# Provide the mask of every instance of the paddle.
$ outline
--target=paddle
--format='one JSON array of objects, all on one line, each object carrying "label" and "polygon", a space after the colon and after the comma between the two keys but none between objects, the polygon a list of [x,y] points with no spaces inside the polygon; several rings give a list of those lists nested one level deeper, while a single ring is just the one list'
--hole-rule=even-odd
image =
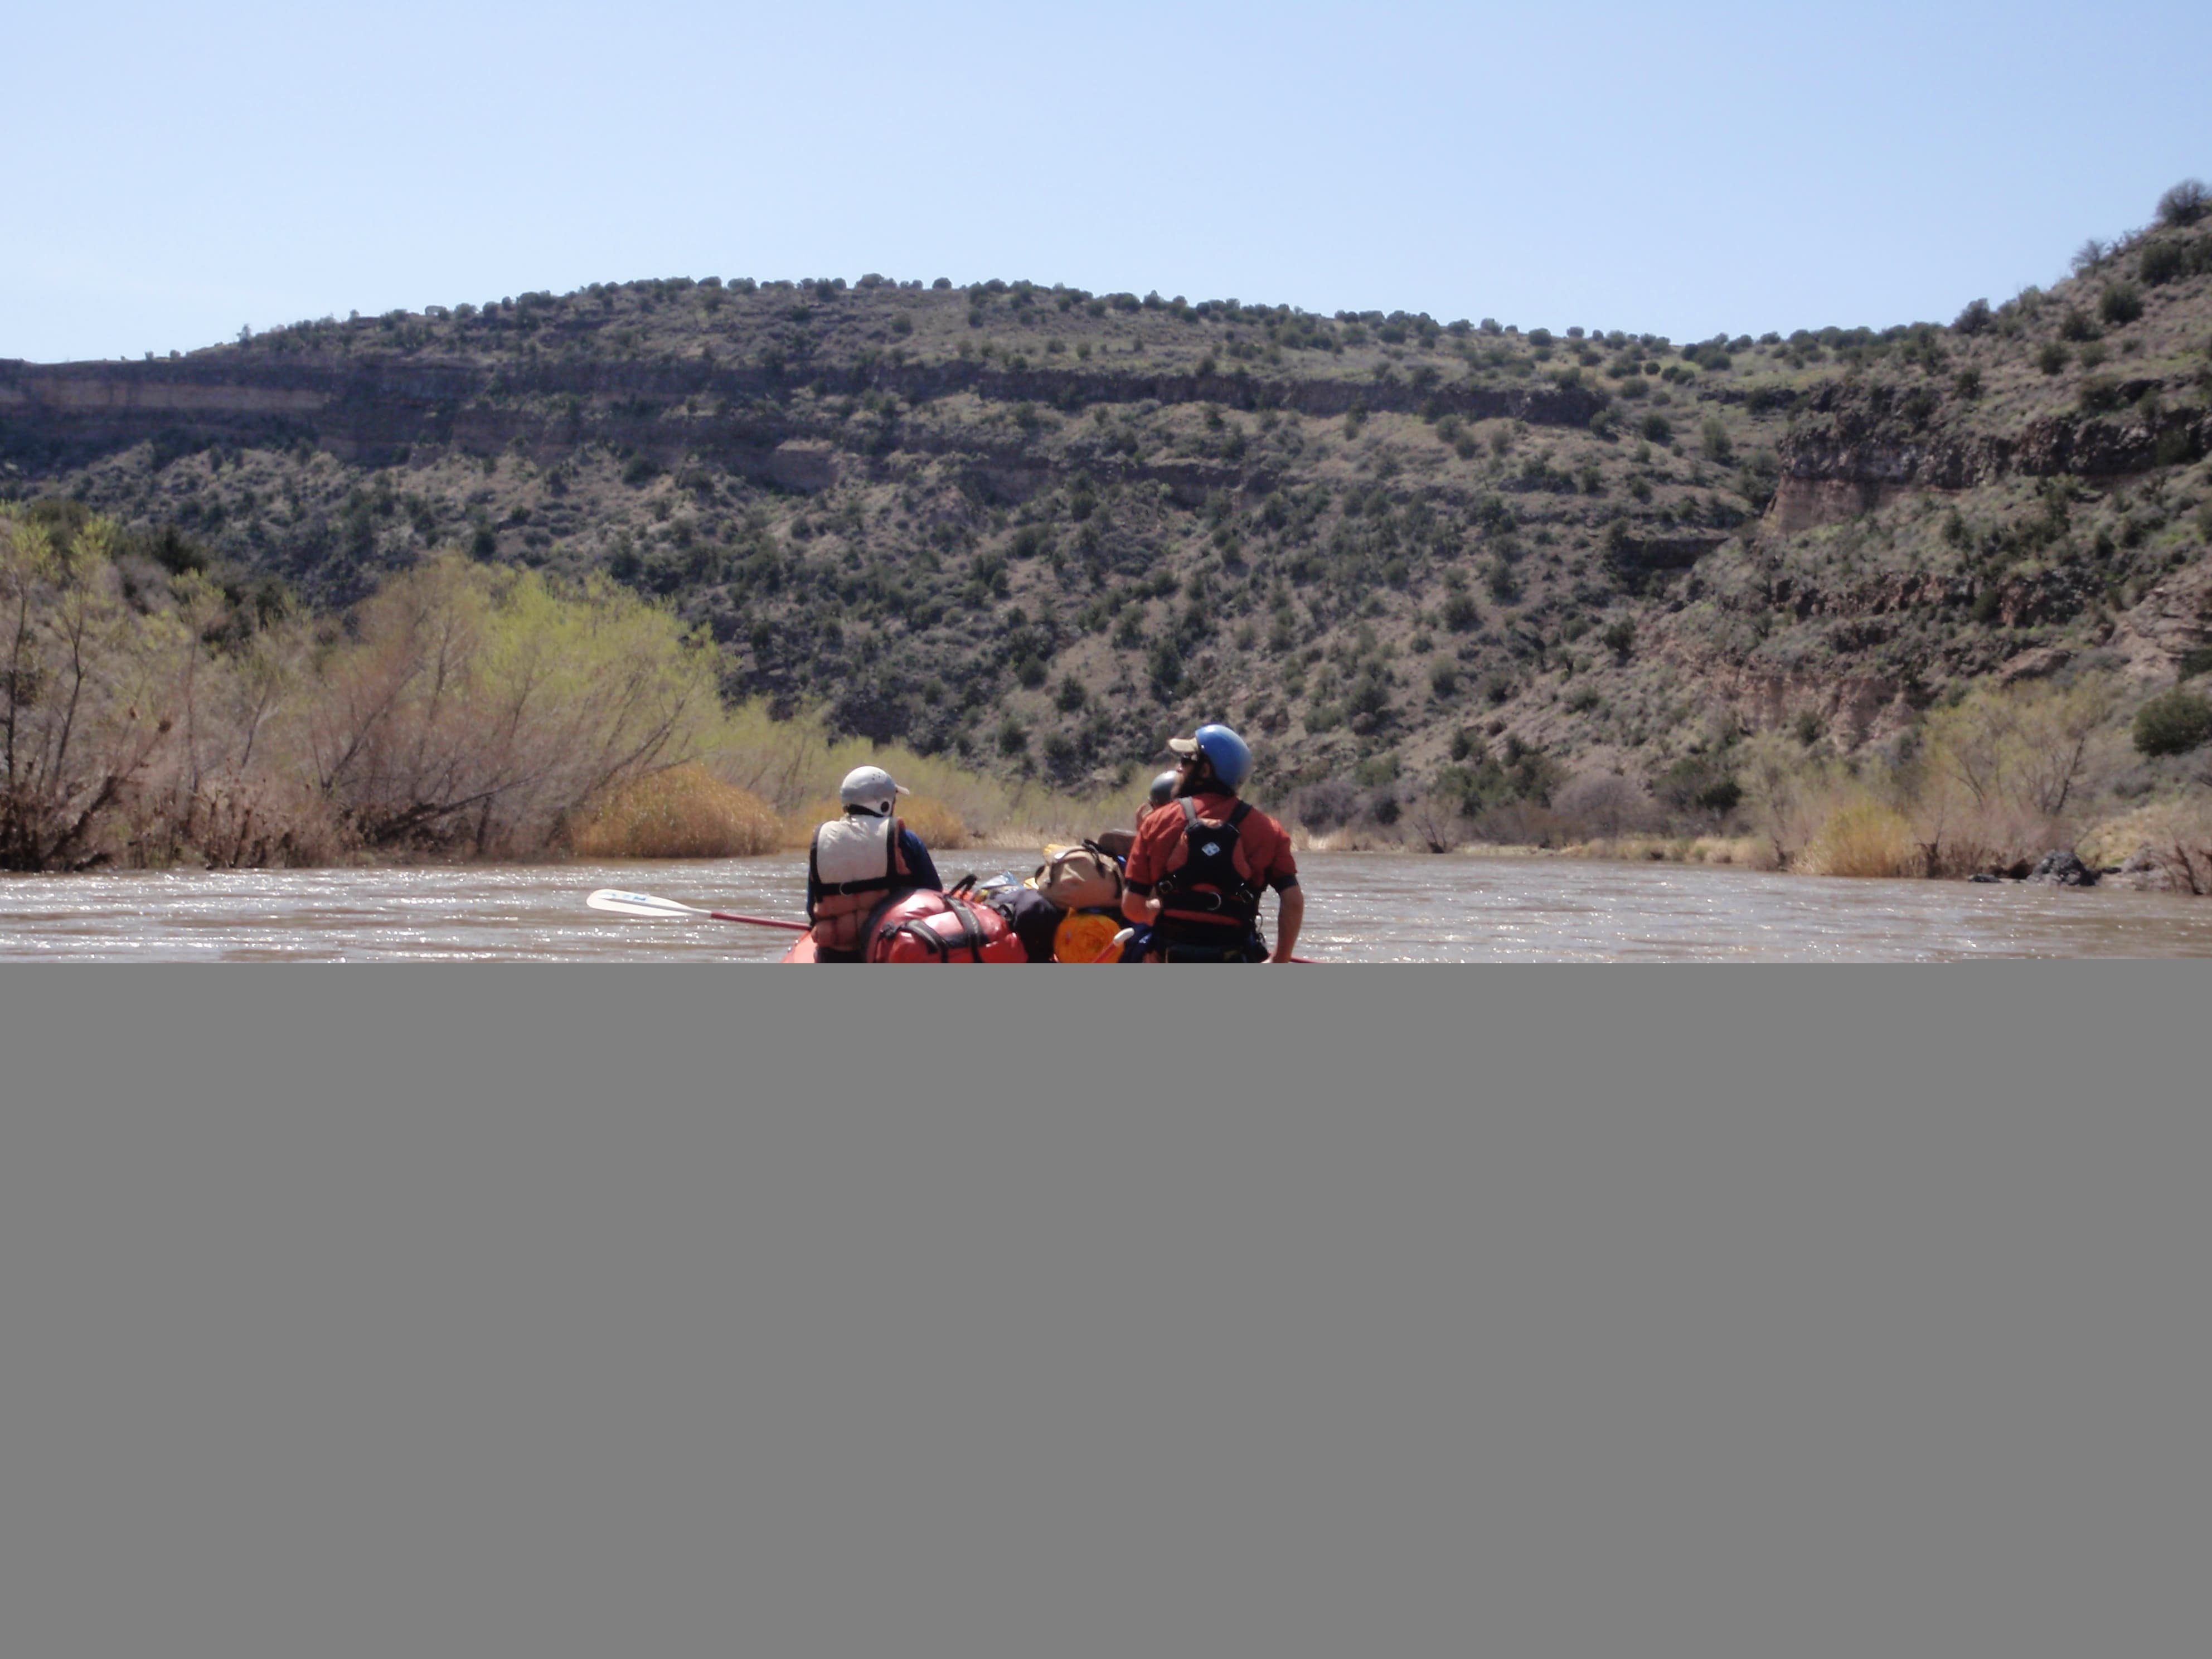
[{"label": "paddle", "polygon": [[659,919],[698,916],[729,922],[802,933],[809,931],[807,923],[704,909],[661,896],[609,889],[595,890],[586,900],[591,908],[616,914]]},{"label": "paddle", "polygon": [[[590,893],[586,902],[591,908],[616,914],[655,919],[672,919],[692,916],[794,932],[810,931],[806,923],[704,909],[658,896],[604,888]],[[1118,952],[1128,937],[1125,929],[1094,961],[1104,962]],[[1292,962],[1310,963],[1313,959],[1293,957]]]}]

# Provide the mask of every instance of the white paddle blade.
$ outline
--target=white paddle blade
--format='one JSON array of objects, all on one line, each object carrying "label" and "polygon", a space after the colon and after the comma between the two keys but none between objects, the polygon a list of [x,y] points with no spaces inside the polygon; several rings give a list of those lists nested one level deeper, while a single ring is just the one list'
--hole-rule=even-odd
[{"label": "white paddle blade", "polygon": [[586,903],[595,909],[628,915],[652,918],[671,918],[708,914],[702,910],[662,896],[609,889],[595,890],[587,896]]}]

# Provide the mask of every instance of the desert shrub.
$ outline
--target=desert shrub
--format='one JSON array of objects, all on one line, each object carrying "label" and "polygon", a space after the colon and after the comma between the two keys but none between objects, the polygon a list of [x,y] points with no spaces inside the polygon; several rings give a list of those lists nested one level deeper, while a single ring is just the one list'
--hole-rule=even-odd
[{"label": "desert shrub", "polygon": [[557,589],[536,573],[483,569],[450,557],[435,560],[395,580],[356,611],[353,639],[330,658],[307,714],[302,742],[315,784],[370,847],[416,846],[485,854],[536,851],[590,799],[693,744],[717,708],[709,649],[685,634],[672,615],[599,576],[574,589]]},{"label": "desert shrub", "polygon": [[2191,177],[2181,181],[2161,195],[2156,207],[2157,217],[2161,223],[2174,227],[2185,227],[2193,223],[2212,208],[2212,194],[2203,181]]},{"label": "desert shrub", "polygon": [[1994,314],[1987,298],[1978,298],[1969,302],[1954,320],[1953,326],[1957,332],[1972,336],[1986,331],[1993,325]]},{"label": "desert shrub", "polygon": [[2055,341],[2045,343],[2038,350],[2035,361],[2039,370],[2046,376],[2054,376],[2062,372],[2069,360],[2069,355],[2065,346]]},{"label": "desert shrub", "polygon": [[1351,821],[1361,814],[1365,805],[1365,793],[1351,777],[1338,776],[1305,786],[1293,793],[1290,811],[1297,822],[1310,830],[1325,833]]},{"label": "desert shrub", "polygon": [[772,807],[757,795],[726,784],[695,763],[654,772],[606,792],[585,808],[570,833],[571,849],[586,858],[714,858],[757,855],[772,852],[781,843],[781,825]]},{"label": "desert shrub", "polygon": [[1642,827],[1650,817],[1649,804],[1641,787],[1626,778],[1606,771],[1578,776],[1559,788],[1552,804],[1571,827],[1572,833],[1586,839],[1593,837],[1612,840],[1627,831]]},{"label": "desert shrub", "polygon": [[1642,437],[1650,442],[1662,445],[1671,442],[1674,434],[1671,423],[1663,415],[1654,412],[1647,415],[1641,422],[1638,429]]},{"label": "desert shrub", "polygon": [[717,709],[711,654],[670,616],[602,579],[558,588],[534,574],[484,569],[448,555],[394,580],[355,610],[347,630],[318,643],[306,621],[268,611],[243,583],[236,604],[198,571],[173,576],[163,589],[122,580],[101,526],[75,533],[64,551],[42,527],[0,520],[0,659],[7,660],[7,781],[0,797],[0,860],[21,867],[66,867],[94,861],[157,862],[193,850],[213,864],[317,862],[349,845],[507,855],[542,852],[587,803],[658,766],[687,758]]},{"label": "desert shrub", "polygon": [[2130,283],[2116,283],[2105,289],[2099,301],[2099,314],[2107,325],[2124,325],[2137,320],[2143,313],[2144,304],[2141,290]]},{"label": "desert shrub", "polygon": [[1480,616],[1479,605],[1471,596],[1462,592],[1454,592],[1448,594],[1442,607],[1442,617],[1447,628],[1455,632],[1468,632],[1479,623]]},{"label": "desert shrub", "polygon": [[1708,813],[1718,817],[1734,811],[1742,801],[1744,791],[1726,763],[1711,754],[1687,756],[1674,763],[1655,782],[1654,793],[1662,804],[1678,811]]},{"label": "desert shrub", "polygon": [[2078,389],[2076,400],[2083,413],[2094,414],[2108,412],[2118,408],[2122,402],[2121,384],[2113,375],[2091,374],[2084,377]]},{"label": "desert shrub", "polygon": [[1962,401],[1973,401],[1981,398],[1984,389],[1984,376],[1978,369],[1970,368],[1959,371],[1954,380],[1954,392]]},{"label": "desert shrub", "polygon": [[2176,755],[2194,750],[2212,738],[2212,702],[2201,695],[2177,687],[2146,702],[2137,713],[2132,726],[2132,739],[2138,752],[2153,757]]},{"label": "desert shrub", "polygon": [[2059,331],[2062,337],[2067,341],[2079,342],[2090,340],[2097,337],[2097,330],[2087,316],[2077,307],[2069,307],[2062,318]]},{"label": "desert shrub", "polygon": [[1603,643],[1619,662],[1626,662],[1632,651],[1636,636],[1636,628],[1633,620],[1624,618],[1608,626],[1601,636]]},{"label": "desert shrub", "polygon": [[2138,263],[2138,276],[2144,284],[2154,287],[2176,280],[2187,274],[2190,263],[2187,252],[2182,243],[2168,240],[2156,240],[2149,242],[2144,246]]}]

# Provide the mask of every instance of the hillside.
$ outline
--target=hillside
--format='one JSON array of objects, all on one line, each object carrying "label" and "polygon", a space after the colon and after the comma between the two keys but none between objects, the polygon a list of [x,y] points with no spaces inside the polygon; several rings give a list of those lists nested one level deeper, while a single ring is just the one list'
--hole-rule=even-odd
[{"label": "hillside", "polygon": [[1972,687],[2108,672],[2136,703],[2203,662],[2212,624],[2212,222],[2185,195],[2153,228],[2083,255],[2071,280],[1936,324],[1674,343],[1656,337],[1122,295],[1022,283],[650,281],[287,327],[162,362],[0,366],[0,496],[72,496],[191,561],[279,577],[308,604],[345,605],[444,546],[558,574],[603,569],[712,631],[728,694],[824,706],[832,727],[1078,787],[1143,766],[1170,728],[1225,717],[1262,742],[1268,792],[1317,827],[1380,819],[1439,789],[1476,813],[1606,797],[1608,813],[1720,821],[1737,798],[1735,745],[1765,730],[1829,757],[1896,752],[1924,715]]}]

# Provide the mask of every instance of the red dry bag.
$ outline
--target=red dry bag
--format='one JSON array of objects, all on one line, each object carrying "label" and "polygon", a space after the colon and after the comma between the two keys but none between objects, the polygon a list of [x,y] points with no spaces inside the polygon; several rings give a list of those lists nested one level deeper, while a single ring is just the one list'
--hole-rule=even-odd
[{"label": "red dry bag", "polygon": [[960,896],[931,890],[917,890],[891,902],[875,916],[870,929],[866,959],[872,963],[1024,963],[1029,960],[1027,951],[1006,919],[989,907]]}]

